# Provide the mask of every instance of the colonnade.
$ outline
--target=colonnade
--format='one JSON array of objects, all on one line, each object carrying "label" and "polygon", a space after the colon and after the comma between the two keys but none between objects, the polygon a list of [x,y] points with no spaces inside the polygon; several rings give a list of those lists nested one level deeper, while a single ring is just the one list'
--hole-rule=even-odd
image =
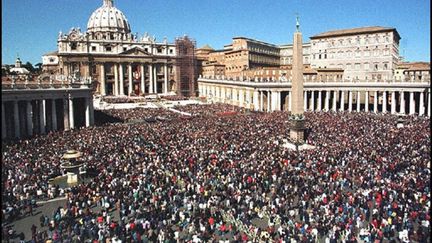
[{"label": "colonnade", "polygon": [[[133,93],[168,93],[170,90],[168,80],[168,63],[136,63],[131,62],[127,63],[116,63],[112,64],[114,78],[114,82],[112,85],[112,91],[111,95],[118,96],[129,95]],[[99,63],[100,79],[100,94],[104,96],[108,94],[107,90],[106,67],[107,63]],[[138,88],[134,88],[133,65],[140,74]],[[163,81],[162,90],[158,89],[158,67],[163,70]],[[125,80],[126,77],[125,72],[127,72],[127,80]],[[148,80],[145,79],[147,73]],[[146,90],[146,86],[148,86],[148,90]],[[127,86],[124,85],[127,81]],[[126,86],[127,90],[125,91]]]},{"label": "colonnade", "polygon": [[[80,125],[76,123],[75,119],[85,117],[81,125],[88,127],[94,124],[94,111],[92,98],[86,97],[69,97],[65,98],[51,97],[53,98],[38,99],[2,100],[2,139],[13,138],[31,137],[36,134],[45,134],[51,131],[64,130],[68,130],[73,129]],[[79,114],[82,109],[84,114]],[[73,103],[79,103],[76,105]],[[81,107],[83,103],[83,109]]]},{"label": "colonnade", "polygon": [[[304,111],[340,111],[359,112],[361,111],[379,113],[404,114],[412,115],[417,114],[421,116],[430,116],[431,112],[430,99],[430,89],[411,89],[401,90],[391,89],[387,90],[383,89],[359,89],[355,90],[343,89],[327,89],[323,90],[314,88],[316,89],[305,89],[304,94]],[[200,96],[204,96],[211,101],[233,104],[242,107],[252,109],[256,111],[273,111],[284,110],[291,111],[291,106],[292,94],[291,89],[271,88],[262,88],[234,85],[223,85],[199,83],[199,88]]]}]

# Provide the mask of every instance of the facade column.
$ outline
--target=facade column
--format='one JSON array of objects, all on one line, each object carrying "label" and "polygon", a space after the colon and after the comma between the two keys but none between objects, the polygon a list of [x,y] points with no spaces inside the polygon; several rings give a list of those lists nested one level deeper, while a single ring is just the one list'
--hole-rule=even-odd
[{"label": "facade column", "polygon": [[13,101],[13,105],[14,119],[14,136],[15,138],[19,138],[21,137],[20,128],[20,121],[19,112],[18,101]]},{"label": "facade column", "polygon": [[278,91],[276,93],[276,110],[279,111],[281,110],[281,93],[282,92]]},{"label": "facade column", "polygon": [[353,99],[352,95],[352,91],[348,91],[348,100],[349,98],[348,103],[349,107],[348,108],[349,112],[352,112],[352,97]]},{"label": "facade column", "polygon": [[2,111],[1,120],[1,126],[2,130],[1,135],[2,139],[5,139],[6,137],[7,132],[5,114],[5,109],[4,102],[2,102],[1,113]]},{"label": "facade column", "polygon": [[327,90],[325,96],[326,94],[324,108],[325,111],[329,111],[329,103],[330,99],[329,101],[330,96],[330,92],[331,91]]},{"label": "facade column", "polygon": [[73,99],[71,98],[69,98],[69,121],[70,129],[74,129],[75,128],[74,123],[74,114],[73,103]]},{"label": "facade column", "polygon": [[365,91],[365,112],[368,112],[369,110],[369,95],[368,91]]},{"label": "facade column", "polygon": [[322,110],[322,91],[320,91],[322,90],[318,91],[318,105],[317,110],[320,111]]},{"label": "facade column", "polygon": [[101,69],[100,70],[101,79],[100,88],[100,92],[102,96],[105,96],[106,94],[106,90],[105,85],[106,87],[105,76],[105,69],[104,64],[103,62],[100,66]]},{"label": "facade column", "polygon": [[148,65],[149,79],[149,93],[153,93],[154,92],[153,89],[153,65],[151,64]]},{"label": "facade column", "polygon": [[64,126],[64,130],[70,130],[69,115],[69,110],[68,99],[63,99],[63,116]]},{"label": "facade column", "polygon": [[419,114],[420,116],[424,115],[424,92],[420,92],[420,98],[419,103],[420,101],[419,108]]},{"label": "facade column", "polygon": [[386,113],[387,111],[387,96],[386,91],[383,91],[383,93],[382,100],[383,98],[382,107],[382,113]]},{"label": "facade column", "polygon": [[412,115],[415,113],[415,107],[414,92],[411,91],[410,93],[409,102],[410,107],[409,110],[409,114]]},{"label": "facade column", "polygon": [[51,99],[51,112],[52,130],[55,131],[58,129],[57,126],[57,115],[56,110],[57,112],[56,106],[56,102],[55,102],[56,100],[55,99]]},{"label": "facade column", "polygon": [[340,102],[340,110],[343,111],[344,111],[344,99],[345,101],[344,96],[344,92],[342,89],[341,93]]},{"label": "facade column", "polygon": [[128,79],[129,83],[128,88],[128,96],[130,96],[133,92],[133,87],[132,72],[132,65],[130,62],[128,65]]},{"label": "facade column", "polygon": [[123,65],[121,62],[119,65],[119,79],[120,77],[119,93],[120,95],[124,95],[124,74]]},{"label": "facade column", "polygon": [[304,91],[304,111],[307,111],[307,91]]},{"label": "facade column", "polygon": [[[33,136],[33,124],[32,109],[32,105],[30,100],[27,100],[26,103],[26,107],[27,131],[27,135],[29,136]],[[53,125],[54,127],[54,122]]]},{"label": "facade column", "polygon": [[142,63],[140,66],[141,82],[141,92],[144,96],[145,92],[145,79],[144,66]]},{"label": "facade column", "polygon": [[39,113],[40,125],[40,134],[45,134],[46,132],[46,100],[41,100],[39,101],[40,105]]},{"label": "facade column", "polygon": [[94,125],[94,113],[93,98],[91,95],[88,99],[89,99],[89,103],[90,119],[90,125]]},{"label": "facade column", "polygon": [[395,91],[392,91],[391,94],[391,114],[395,114],[396,112],[396,102],[395,95]]},{"label": "facade column", "polygon": [[250,109],[251,107],[252,102],[251,97],[251,90],[246,90],[245,93],[246,91],[246,96],[247,108]]},{"label": "facade column", "polygon": [[119,94],[119,86],[118,88],[119,84],[118,71],[118,65],[116,62],[114,65],[114,87],[113,92],[115,96],[118,96]]},{"label": "facade column", "polygon": [[375,91],[374,94],[374,113],[377,113],[378,111],[378,91]]},{"label": "facade column", "polygon": [[361,99],[361,95],[360,91],[357,91],[357,95],[356,104],[357,112],[360,112]]},{"label": "facade column", "polygon": [[168,93],[168,70],[167,63],[165,63],[164,68],[164,92],[165,94]]},{"label": "facade column", "polygon": [[333,92],[333,103],[332,110],[336,112],[337,110],[337,95],[338,91],[336,90],[334,91]]},{"label": "facade column", "polygon": [[157,84],[158,79],[157,76],[157,65],[153,66],[153,73],[154,89],[154,93],[158,93]]},{"label": "facade column", "polygon": [[84,98],[85,102],[85,126],[88,127],[89,127],[91,122],[90,113],[90,103],[89,98]]}]

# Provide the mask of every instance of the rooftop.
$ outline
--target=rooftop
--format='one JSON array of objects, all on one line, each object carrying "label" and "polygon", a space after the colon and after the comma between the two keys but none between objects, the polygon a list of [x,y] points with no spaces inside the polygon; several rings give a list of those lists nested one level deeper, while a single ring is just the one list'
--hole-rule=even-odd
[{"label": "rooftop", "polygon": [[334,30],[321,33],[310,37],[310,39],[315,39],[327,37],[332,37],[341,36],[352,35],[361,34],[372,33],[383,32],[394,31],[400,39],[400,37],[396,29],[394,28],[377,26],[374,26],[370,27],[365,27],[346,29],[338,30]]}]

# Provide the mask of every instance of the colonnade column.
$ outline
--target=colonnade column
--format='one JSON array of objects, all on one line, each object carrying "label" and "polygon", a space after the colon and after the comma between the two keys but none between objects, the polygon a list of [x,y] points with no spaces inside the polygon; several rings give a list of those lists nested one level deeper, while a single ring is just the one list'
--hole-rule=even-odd
[{"label": "colonnade column", "polygon": [[27,130],[28,136],[32,136],[33,134],[33,126],[32,109],[32,105],[30,100],[27,100],[26,103],[26,112],[27,126]]},{"label": "colonnade column", "polygon": [[337,95],[338,91],[333,91],[333,103],[332,110],[336,112],[337,110]]},{"label": "colonnade column", "polygon": [[238,97],[239,102],[239,106],[242,107],[244,106],[244,93],[243,89],[240,88],[238,91],[238,95],[239,99]]},{"label": "colonnade column", "polygon": [[352,95],[352,91],[347,91],[349,92],[348,95],[348,100],[349,98],[348,103],[349,107],[348,108],[349,112],[352,112],[352,97],[353,99]]},{"label": "colonnade column", "polygon": [[270,102],[271,102],[270,92],[268,89],[267,94],[267,112],[270,112],[271,110]]},{"label": "colonnade column", "polygon": [[409,110],[409,114],[411,115],[415,113],[415,105],[414,96],[414,92],[411,91],[410,93],[409,102],[410,106]]},{"label": "colonnade column", "polygon": [[368,112],[369,110],[369,95],[368,91],[365,91],[365,112]]},{"label": "colonnade column", "polygon": [[142,63],[140,66],[141,82],[141,93],[144,94],[145,94],[145,79],[144,66]]},{"label": "colonnade column", "polygon": [[392,91],[391,94],[391,114],[395,114],[396,112],[396,102],[395,95],[395,91]]},{"label": "colonnade column", "polygon": [[405,114],[405,102],[404,91],[400,91],[400,113]]},{"label": "colonnade column", "polygon": [[340,102],[340,110],[343,111],[344,111],[344,92],[342,89],[341,93]]},{"label": "colonnade column", "polygon": [[256,90],[254,90],[253,97],[254,110],[257,111],[259,110],[259,92]]},{"label": "colonnade column", "polygon": [[378,91],[375,91],[374,94],[374,113],[377,113],[378,111]]},{"label": "colonnade column", "polygon": [[153,65],[151,64],[148,65],[149,77],[149,93],[153,93]]},{"label": "colonnade column", "polygon": [[320,111],[322,110],[322,100],[321,102],[322,98],[322,91],[318,91],[318,105],[317,110]]},{"label": "colonnade column", "polygon": [[7,131],[6,127],[5,110],[4,104],[2,101],[1,113],[2,111],[1,118],[1,126],[2,130],[1,134],[3,140],[4,139],[6,138],[6,133]]},{"label": "colonnade column", "polygon": [[71,98],[69,98],[69,121],[70,129],[74,129],[75,128],[74,125],[74,114],[73,103],[73,99]]},{"label": "colonnade column", "polygon": [[18,101],[13,101],[14,120],[14,137],[17,138],[21,137],[20,130],[19,116],[19,112]]},{"label": "colonnade column", "polygon": [[57,123],[56,104],[55,99],[52,99],[51,102],[51,116],[52,126],[52,130],[55,131],[57,130]]},{"label": "colonnade column", "polygon": [[386,113],[387,111],[387,96],[386,91],[383,91],[383,97],[382,95],[383,100],[382,105],[382,113]]},{"label": "colonnade column", "polygon": [[307,111],[307,91],[304,91],[304,111]]},{"label": "colonnade column", "polygon": [[330,103],[329,105],[330,101],[330,90],[327,90],[326,93],[326,98],[324,102],[324,109],[327,111],[331,110],[330,109]]},{"label": "colonnade column", "polygon": [[64,130],[70,130],[70,126],[69,111],[68,99],[63,99],[63,116],[64,126]]},{"label": "colonnade column", "polygon": [[115,96],[118,96],[119,94],[119,90],[118,92],[119,87],[117,86],[119,86],[118,82],[119,84],[118,75],[118,65],[116,62],[114,65],[114,87],[113,92]]},{"label": "colonnade column", "polygon": [[264,92],[262,91],[260,91],[260,111],[264,111]]},{"label": "colonnade column", "polygon": [[40,107],[39,111],[40,125],[40,134],[45,134],[46,132],[45,125],[46,127],[46,116],[45,118],[46,110],[46,102],[45,100],[41,100],[39,101]]},{"label": "colonnade column", "polygon": [[315,102],[314,95],[314,91],[311,91],[311,100],[310,109],[311,111],[315,111]]},{"label": "colonnade column", "polygon": [[288,101],[289,99],[288,110],[291,111],[292,111],[292,91],[289,91],[288,93],[289,97]]},{"label": "colonnade column", "polygon": [[164,92],[165,94],[168,93],[168,70],[167,63],[165,63],[164,68]]},{"label": "colonnade column", "polygon": [[106,85],[105,80],[105,69],[104,64],[103,62],[100,66],[101,69],[100,70],[101,79],[100,90],[101,95],[105,96],[106,95],[106,91],[105,86]]},{"label": "colonnade column", "polygon": [[128,96],[132,94],[133,90],[132,74],[132,65],[130,62],[128,65],[128,79],[129,83],[128,88]]},{"label": "colonnade column", "polygon": [[124,76],[123,65],[121,62],[119,65],[120,84],[119,89],[120,92],[119,93],[120,95],[124,95]]},{"label": "colonnade column", "polygon": [[419,103],[420,101],[419,108],[419,114],[421,117],[424,113],[424,93],[422,92],[420,92],[420,99]]},{"label": "colonnade column", "polygon": [[358,112],[360,112],[361,100],[361,95],[360,91],[357,91],[356,105],[357,111]]},{"label": "colonnade column", "polygon": [[90,107],[89,100],[91,99],[87,98],[84,98],[85,102],[85,126],[88,127],[90,126]]},{"label": "colonnade column", "polygon": [[431,99],[430,90],[429,88],[428,95],[428,108],[427,106],[428,113],[429,118],[431,115]]}]

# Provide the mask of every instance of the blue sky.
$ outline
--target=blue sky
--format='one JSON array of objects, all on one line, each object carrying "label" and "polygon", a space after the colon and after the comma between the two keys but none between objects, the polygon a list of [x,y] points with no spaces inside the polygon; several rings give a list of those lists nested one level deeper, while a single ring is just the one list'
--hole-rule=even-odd
[{"label": "blue sky", "polygon": [[[292,43],[292,35],[295,29],[295,13],[299,13],[304,42],[309,41],[308,37],[330,30],[368,26],[395,27],[402,38],[400,54],[408,61],[430,61],[430,0],[424,0],[346,0],[342,1],[300,0],[114,0],[114,5],[124,13],[129,21],[133,33],[138,32],[141,36],[145,31],[161,40],[166,36],[171,43],[177,37],[186,34],[196,40],[198,47],[208,44],[216,49],[221,49],[225,44],[230,44],[233,36],[244,36],[275,44]],[[41,56],[45,53],[57,50],[56,41],[59,31],[68,32],[71,27],[79,27],[85,32],[88,19],[93,11],[103,4],[101,0],[2,0],[2,63],[14,63],[17,53],[24,62],[29,61],[34,64],[42,61]]]}]

